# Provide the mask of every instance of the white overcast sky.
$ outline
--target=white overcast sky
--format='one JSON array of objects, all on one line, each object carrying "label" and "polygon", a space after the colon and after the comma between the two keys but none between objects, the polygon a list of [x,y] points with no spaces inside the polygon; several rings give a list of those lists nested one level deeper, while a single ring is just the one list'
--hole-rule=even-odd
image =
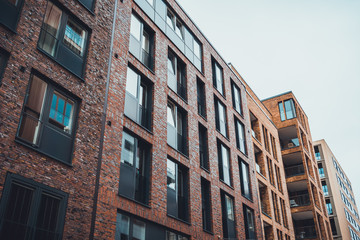
[{"label": "white overcast sky", "polygon": [[224,59],[234,65],[246,81],[261,99],[292,90],[308,116],[313,140],[325,139],[352,183],[355,194],[357,204],[360,205],[360,99],[360,0],[221,0],[177,0]]}]

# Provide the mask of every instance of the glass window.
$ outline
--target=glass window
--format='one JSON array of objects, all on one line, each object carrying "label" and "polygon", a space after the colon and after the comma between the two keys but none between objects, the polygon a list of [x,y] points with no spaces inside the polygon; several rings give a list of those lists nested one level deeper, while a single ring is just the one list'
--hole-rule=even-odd
[{"label": "glass window", "polygon": [[219,141],[218,142],[218,160],[220,175],[220,179],[230,186],[231,186],[230,164],[229,154],[229,150]]},{"label": "glass window", "polygon": [[284,102],[286,114],[287,119],[291,119],[296,117],[296,113],[294,103],[292,99],[289,99]]},{"label": "glass window", "polygon": [[253,210],[244,205],[244,215],[245,229],[246,239],[255,239],[256,237],[255,231],[254,214]]},{"label": "glass window", "polygon": [[228,197],[230,196],[225,195],[225,199],[227,212],[227,218],[231,220],[234,220],[234,215],[233,202],[232,198]]},{"label": "glass window", "polygon": [[244,126],[239,120],[235,119],[236,127],[236,131],[237,146],[240,151],[245,154],[246,154],[246,144],[245,135]]},{"label": "glass window", "polygon": [[123,214],[118,213],[117,218],[116,227],[117,229],[115,239],[118,240],[131,240],[129,239],[136,240],[145,240],[146,227],[145,223],[132,217],[129,217]]},{"label": "glass window", "polygon": [[240,89],[233,83],[232,84],[233,103],[233,106],[234,108],[238,113],[242,115],[241,97],[240,93]]},{"label": "glass window", "polygon": [[200,163],[201,167],[205,168],[205,169],[209,170],[209,166],[208,151],[208,142],[207,129],[199,123],[199,149]]},{"label": "glass window", "polygon": [[167,162],[167,184],[168,188],[175,190],[176,188],[176,164],[172,161],[168,159]]},{"label": "glass window", "polygon": [[175,31],[178,36],[182,39],[183,39],[183,27],[182,23],[178,20],[176,22],[176,26]]},{"label": "glass window", "polygon": [[86,35],[86,31],[83,29],[77,24],[69,19],[68,20],[65,28],[64,43],[66,45],[73,51],[77,54],[83,57],[85,44]]},{"label": "glass window", "polygon": [[210,182],[209,182],[203,178],[201,178],[201,190],[202,210],[203,229],[211,232],[212,228],[211,211],[211,205],[210,186]]},{"label": "glass window", "polygon": [[282,101],[281,103],[280,101],[278,105],[279,107],[281,121],[285,121],[286,120],[285,117],[285,113],[283,105]]},{"label": "glass window", "polygon": [[167,10],[167,17],[166,21],[169,26],[174,30],[175,30],[175,18],[174,14],[169,11],[171,10]]},{"label": "glass window", "polygon": [[24,1],[22,0],[1,0],[0,3],[0,23],[2,24],[13,31],[16,32],[17,24],[21,13],[22,7]]},{"label": "glass window", "polygon": [[326,199],[326,204],[328,215],[332,215],[333,214],[332,205],[330,201],[330,199]]},{"label": "glass window", "polygon": [[225,107],[219,100],[215,98],[215,102],[216,120],[216,128],[223,136],[227,137],[227,126],[226,115],[226,111]]},{"label": "glass window", "polygon": [[137,90],[138,88],[138,81],[139,75],[132,70],[132,69],[128,67],[127,70],[127,76],[126,87],[126,91],[131,94],[135,97],[137,98],[138,96]]},{"label": "glass window", "polygon": [[205,118],[206,116],[206,104],[205,89],[205,85],[202,81],[198,79],[197,82],[197,95],[198,111],[199,115],[200,115]]},{"label": "glass window", "polygon": [[179,108],[178,106],[173,103],[169,101],[167,107],[167,143],[172,147],[176,149],[184,154],[187,154],[186,130],[186,113]]},{"label": "glass window", "polygon": [[8,53],[4,51],[0,48],[0,85],[1,87],[3,75],[5,71],[6,66],[9,55]]},{"label": "glass window", "polygon": [[202,54],[201,53],[201,45],[198,41],[194,39],[193,43],[194,51],[195,56],[199,59],[201,59]]},{"label": "glass window", "polygon": [[154,4],[154,0],[147,0],[147,1],[152,7]]},{"label": "glass window", "polygon": [[213,69],[213,83],[216,89],[223,95],[224,95],[223,84],[223,71],[221,67],[219,65],[215,60],[212,61]]},{"label": "glass window", "polygon": [[130,32],[133,36],[135,38],[139,41],[141,40],[141,23],[139,19],[133,14],[131,16],[131,23]]},{"label": "glass window", "polygon": [[123,134],[123,140],[122,144],[123,148],[121,155],[121,162],[129,165],[132,166],[134,165],[134,158],[136,150],[135,147],[135,138],[125,132]]},{"label": "glass window", "polygon": [[250,183],[249,168],[248,164],[241,160],[240,161],[240,171],[241,189],[242,195],[249,199],[253,198],[252,197]]},{"label": "glass window", "polygon": [[328,188],[326,182],[323,181],[322,184],[323,191],[325,196],[328,196],[329,195]]},{"label": "glass window", "polygon": [[175,114],[175,106],[169,102],[167,108],[167,122],[171,125],[175,127],[176,127]]}]

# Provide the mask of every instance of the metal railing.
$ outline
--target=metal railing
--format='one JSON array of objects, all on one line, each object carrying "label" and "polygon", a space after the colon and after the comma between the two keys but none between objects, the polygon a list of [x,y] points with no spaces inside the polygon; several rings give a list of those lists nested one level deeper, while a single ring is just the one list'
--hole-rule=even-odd
[{"label": "metal railing", "polygon": [[310,205],[310,199],[309,194],[301,194],[303,195],[292,196],[294,197],[289,197],[290,201],[290,206],[292,207],[296,207]]}]

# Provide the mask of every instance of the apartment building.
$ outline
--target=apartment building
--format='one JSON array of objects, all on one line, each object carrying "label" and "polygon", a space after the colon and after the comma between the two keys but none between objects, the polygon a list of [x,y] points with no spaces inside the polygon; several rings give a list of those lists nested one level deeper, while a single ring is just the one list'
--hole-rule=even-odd
[{"label": "apartment building", "polygon": [[108,67],[109,51],[111,36],[111,11],[114,7],[113,1],[93,0],[60,1],[34,0],[0,0],[0,7],[0,147],[0,239],[89,239],[96,179],[95,179],[101,131],[101,119],[105,97],[105,81]]},{"label": "apartment building", "polygon": [[286,182],[290,201],[291,215],[293,222],[296,239],[333,239],[330,228],[330,224],[325,205],[325,201],[319,176],[317,164],[313,149],[311,134],[307,117],[296,98],[292,92],[288,92],[261,101],[272,114],[272,120],[278,129],[282,158],[285,170]]},{"label": "apartment building", "polygon": [[286,185],[286,180],[284,167],[282,159],[278,130],[272,120],[272,115],[246,82],[242,78],[234,66],[229,64],[234,72],[244,84],[246,93],[251,125],[251,130],[253,149],[253,158],[256,165],[257,191],[261,214],[261,220],[263,239],[265,240],[282,239],[286,240],[295,238],[293,225],[290,208],[289,197]]},{"label": "apartment building", "polygon": [[316,157],[322,187],[325,198],[327,212],[328,212],[332,233],[335,240],[345,239],[358,240],[360,239],[360,221],[358,209],[355,202],[353,188],[350,181],[338,161],[335,157],[325,140],[324,139],[313,142],[315,154],[315,159]]}]

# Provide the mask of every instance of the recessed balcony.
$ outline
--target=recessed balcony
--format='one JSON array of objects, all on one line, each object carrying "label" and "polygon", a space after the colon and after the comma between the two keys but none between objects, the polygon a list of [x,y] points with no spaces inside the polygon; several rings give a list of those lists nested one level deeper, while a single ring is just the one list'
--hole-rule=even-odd
[{"label": "recessed balcony", "polygon": [[279,130],[279,136],[282,150],[285,150],[297,147],[300,145],[297,133],[297,129],[296,126],[291,126],[280,129]]}]

